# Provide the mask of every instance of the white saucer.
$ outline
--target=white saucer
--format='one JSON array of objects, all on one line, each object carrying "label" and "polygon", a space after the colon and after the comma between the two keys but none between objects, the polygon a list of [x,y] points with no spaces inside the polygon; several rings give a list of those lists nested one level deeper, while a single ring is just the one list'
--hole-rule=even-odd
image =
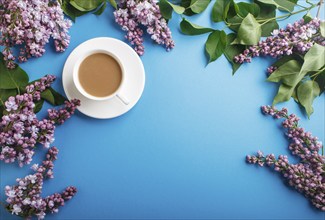
[{"label": "white saucer", "polygon": [[[141,60],[134,50],[128,45],[122,41],[111,38],[101,37],[103,38],[95,38],[87,41],[81,44],[71,52],[65,64],[62,75],[63,87],[67,97],[71,99],[75,98],[81,100],[81,106],[77,109],[84,114],[94,118],[105,119],[117,117],[127,112],[137,103],[141,96],[144,89],[145,81],[145,71]],[[123,94],[130,102],[128,105],[124,105],[118,98],[114,97],[112,99],[101,101],[97,101],[91,100],[83,96],[76,88],[73,82],[73,68],[75,63],[82,54],[86,53],[90,50],[94,50],[95,49],[106,50],[111,52],[119,58],[124,68],[126,76],[125,81],[121,90]]]}]

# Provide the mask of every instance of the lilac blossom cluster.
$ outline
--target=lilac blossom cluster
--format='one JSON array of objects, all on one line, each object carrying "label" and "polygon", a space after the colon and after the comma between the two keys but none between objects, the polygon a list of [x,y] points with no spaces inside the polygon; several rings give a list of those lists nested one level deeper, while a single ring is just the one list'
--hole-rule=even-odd
[{"label": "lilac blossom cluster", "polygon": [[[270,56],[274,58],[291,55],[292,53],[296,52],[300,54],[304,54],[316,43],[325,46],[325,38],[321,36],[320,31],[320,20],[316,18],[305,24],[304,19],[297,21],[293,24],[288,24],[286,29],[277,29],[272,32],[272,36],[266,38],[266,39],[259,42],[258,45],[254,45],[243,51],[244,52],[234,57],[234,61],[238,63],[251,62],[252,57],[265,56]],[[276,69],[270,68],[267,72],[271,73]]]},{"label": "lilac blossom cluster", "polygon": [[12,186],[5,186],[5,193],[7,197],[6,202],[7,202],[6,209],[11,213],[18,216],[22,217],[26,219],[32,219],[33,216],[35,216],[39,219],[44,219],[47,212],[54,213],[58,213],[59,207],[64,206],[66,201],[70,200],[77,192],[76,188],[72,186],[68,187],[61,193],[56,193],[45,198],[41,198],[42,189],[44,180],[49,178],[53,178],[53,170],[54,166],[53,161],[57,160],[58,149],[55,147],[51,147],[46,155],[46,159],[42,163],[42,165],[34,164],[31,168],[36,172],[23,178],[19,178],[15,181],[19,184]]},{"label": "lilac blossom cluster", "polygon": [[270,106],[263,106],[262,110],[264,114],[273,116],[275,118],[284,118],[282,125],[287,131],[286,135],[290,141],[289,148],[292,154],[300,158],[300,162],[296,164],[290,164],[287,156],[281,154],[277,160],[273,153],[265,156],[259,150],[256,155],[246,157],[247,162],[261,166],[266,165],[273,168],[276,171],[281,173],[284,178],[288,181],[289,185],[293,187],[298,191],[306,196],[316,208],[325,211],[325,156],[318,153],[320,149],[324,150],[320,141],[309,132],[306,131],[298,125],[299,119],[295,114],[288,115],[287,109],[284,108],[280,111]]},{"label": "lilac blossom cluster", "polygon": [[118,5],[118,9],[114,12],[115,20],[122,28],[122,29],[128,33],[125,36],[128,41],[133,45],[136,52],[140,55],[144,54],[143,36],[143,32],[142,28],[146,28],[147,33],[151,35],[151,39],[157,43],[165,46],[168,51],[175,46],[174,42],[172,39],[171,32],[167,24],[166,20],[162,16],[158,4],[156,0],[121,0]]},{"label": "lilac blossom cluster", "polygon": [[41,99],[41,92],[48,88],[52,84],[55,79],[55,76],[47,75],[34,83],[27,86],[26,89],[26,93],[19,95],[9,97],[8,100],[4,103],[5,107],[5,112],[0,121],[0,159],[7,163],[12,163],[17,160],[20,166],[31,163],[34,153],[34,149],[37,143],[41,143],[47,149],[54,140],[55,124],[61,124],[72,115],[80,104],[80,100],[72,100],[71,102],[65,101],[65,107],[61,109],[52,109],[48,110],[49,117],[42,120],[37,119],[36,115],[34,112],[35,102]]},{"label": "lilac blossom cluster", "polygon": [[[43,55],[45,51],[45,46],[51,37],[54,39],[55,48],[57,52],[62,52],[69,46],[70,38],[68,31],[72,24],[70,20],[64,18],[64,14],[58,1],[48,0],[0,0],[0,45],[5,47],[2,53],[3,53],[8,68],[15,68],[15,63],[13,62],[17,59],[21,62],[25,62],[31,57],[39,57]],[[18,59],[14,54],[12,48],[17,45],[19,52]]]}]

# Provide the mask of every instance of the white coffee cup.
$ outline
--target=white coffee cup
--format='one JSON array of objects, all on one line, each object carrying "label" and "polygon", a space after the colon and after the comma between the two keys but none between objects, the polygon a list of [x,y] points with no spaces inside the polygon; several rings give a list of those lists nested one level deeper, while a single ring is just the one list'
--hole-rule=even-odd
[{"label": "white coffee cup", "polygon": [[[96,50],[89,51],[81,56],[77,61],[74,66],[73,71],[73,81],[75,86],[80,93],[87,98],[92,100],[99,101],[107,100],[115,98],[115,97],[119,99],[123,104],[127,105],[130,103],[128,99],[122,94],[121,89],[125,83],[125,73],[124,68],[120,60],[117,56],[110,52],[105,50],[96,49]],[[121,83],[120,84],[117,90],[111,94],[107,96],[101,97],[97,97],[92,95],[85,91],[80,82],[79,77],[79,69],[82,62],[89,56],[98,53],[103,53],[108,55],[114,58],[118,63],[121,69],[122,77]]]}]

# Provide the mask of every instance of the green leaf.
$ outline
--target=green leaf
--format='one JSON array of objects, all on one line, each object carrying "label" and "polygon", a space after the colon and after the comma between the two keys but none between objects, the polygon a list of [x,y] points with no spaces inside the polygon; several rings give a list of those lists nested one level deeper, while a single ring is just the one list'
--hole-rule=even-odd
[{"label": "green leaf", "polygon": [[291,97],[293,98],[296,103],[300,103],[299,102],[297,94],[297,87],[299,87],[300,83],[298,85],[294,90]]},{"label": "green leaf", "polygon": [[88,12],[93,10],[99,7],[105,0],[71,0],[70,3],[71,5],[80,11],[84,12]]},{"label": "green leaf", "polygon": [[318,83],[310,80],[308,80],[300,85],[297,90],[297,93],[298,99],[300,103],[305,109],[308,116],[309,118],[311,114],[312,114],[314,110],[312,106],[313,101],[320,93],[320,89]]},{"label": "green leaf", "polygon": [[252,45],[256,45],[258,43],[261,36],[261,26],[256,20],[253,15],[249,13],[244,19],[241,24],[239,28],[237,38],[234,40],[232,44]]},{"label": "green leaf", "polygon": [[101,15],[104,11],[105,10],[107,5],[106,4],[106,0],[99,9],[92,14],[99,15]]},{"label": "green leaf", "polygon": [[325,90],[325,69],[323,72],[318,75],[315,79],[315,80],[318,84],[320,89],[320,96]]},{"label": "green leaf", "polygon": [[212,12],[211,16],[213,21],[216,22],[224,21],[226,19],[228,11],[226,10],[227,6],[229,11],[229,8],[230,0],[216,0],[215,4],[213,5]]},{"label": "green leaf", "polygon": [[0,106],[0,117],[1,119],[4,114],[4,110],[5,112],[4,106]]},{"label": "green leaf", "polygon": [[190,7],[189,9],[190,3],[191,5],[191,0],[181,0],[181,1],[180,5],[186,9],[183,14],[189,16],[191,16],[195,14],[191,9]]},{"label": "green leaf", "polygon": [[19,87],[24,87],[28,84],[29,78],[26,72],[23,70],[17,65],[18,66],[14,69],[7,69],[5,62],[4,62],[2,53],[0,53],[0,89],[15,89],[19,90]]},{"label": "green leaf", "polygon": [[239,10],[239,8],[237,4],[234,0],[231,0],[226,6],[224,13],[224,17],[228,19],[232,18],[232,17],[236,16]]},{"label": "green leaf", "polygon": [[[288,101],[293,94],[294,90],[296,87],[298,85],[308,72],[315,71],[319,70],[319,69],[325,65],[325,58],[324,60],[325,51],[323,46],[316,44],[314,44],[306,54],[304,57],[304,62],[298,74],[295,75],[295,77],[289,78],[293,81],[290,81],[290,86],[283,83],[280,87],[278,93],[274,99],[273,105],[279,102]],[[289,84],[289,81],[287,81],[287,84]],[[274,74],[273,72],[271,76]]]},{"label": "green leaf", "polygon": [[193,12],[198,14],[199,13],[203,12],[207,7],[211,1],[212,0],[191,0],[190,6],[189,6]]},{"label": "green leaf", "polygon": [[[273,18],[276,16],[276,8],[275,6],[262,3],[256,0],[253,2],[258,6],[259,10],[259,13],[256,17],[256,13],[254,16],[255,17],[257,21],[262,20]],[[268,22],[262,25],[261,24],[262,34],[263,37],[270,36],[271,32],[275,29],[278,29],[279,27],[278,23],[277,23],[276,19],[273,19]],[[236,28],[238,29],[239,25],[235,26],[234,26],[233,30]],[[236,23],[241,22],[240,19],[237,19]]]},{"label": "green leaf", "polygon": [[314,44],[309,50],[304,57],[304,61],[305,60],[301,69],[300,75],[305,76],[307,72],[312,71],[318,70],[325,65],[325,47],[318,44]]},{"label": "green leaf", "polygon": [[288,0],[258,0],[258,1],[263,3],[272,5],[276,6],[279,10],[284,11],[292,12],[293,11],[295,6],[296,6],[296,4]]},{"label": "green leaf", "polygon": [[42,99],[47,101],[48,102],[52,105],[57,106],[64,104],[64,103],[67,99],[63,96],[57,92],[52,88],[50,87],[41,93],[41,97]]},{"label": "green leaf", "polygon": [[284,64],[288,62],[288,61],[295,60],[300,63],[299,64],[301,67],[304,61],[303,57],[299,55],[294,53],[295,54],[292,54],[288,56],[284,56],[280,58],[275,62],[272,65],[272,66],[279,67]]},{"label": "green leaf", "polygon": [[8,99],[11,96],[16,96],[18,93],[16,89],[0,89],[0,106],[4,106],[4,104]]},{"label": "green leaf", "polygon": [[226,47],[227,43],[227,37],[225,32],[224,31],[214,30],[209,36],[207,40],[205,45],[205,49],[209,57],[209,59],[208,63],[212,62],[219,58],[223,53]]},{"label": "green leaf", "polygon": [[185,10],[185,8],[181,6],[174,4],[171,3],[166,0],[164,1],[167,1],[169,4],[177,14],[183,14]]},{"label": "green leaf", "polygon": [[325,21],[321,21],[320,26],[320,32],[322,37],[325,37]]},{"label": "green leaf", "polygon": [[239,2],[237,5],[238,7],[238,14],[242,17],[246,17],[249,13],[253,15],[255,17],[257,17],[259,15],[260,11],[259,5],[258,5],[254,3]]},{"label": "green leaf", "polygon": [[55,105],[55,99],[52,93],[49,89],[47,89],[41,93],[41,98],[49,102],[50,104]]},{"label": "green leaf", "polygon": [[117,9],[117,4],[115,0],[109,0],[110,4],[116,9]]},{"label": "green leaf", "polygon": [[304,21],[305,23],[309,23],[313,18],[311,16],[309,12],[303,16]]},{"label": "green leaf", "polygon": [[237,15],[234,15],[236,16],[227,19],[227,21],[229,24],[228,28],[229,27],[232,30],[236,32],[238,32],[240,25],[242,22],[244,20]]},{"label": "green leaf", "polygon": [[210,28],[203,27],[192,23],[186,19],[184,17],[181,23],[180,22],[180,26],[182,33],[183,33],[187,35],[198,35],[203,34],[214,31],[214,29]]},{"label": "green leaf", "polygon": [[262,35],[263,37],[270,36],[272,31],[275,29],[279,29],[279,26],[276,20],[272,20],[266,23],[261,26],[262,31]]},{"label": "green leaf", "polygon": [[40,100],[35,103],[34,112],[34,113],[38,113],[42,108],[44,103],[44,100],[42,99]]},{"label": "green leaf", "polygon": [[87,12],[84,12],[80,11],[75,8],[70,4],[68,0],[64,0],[62,3],[61,7],[64,13],[74,22],[75,22],[76,17],[82,16],[83,15],[89,12],[85,11]]},{"label": "green leaf", "polygon": [[260,12],[258,16],[257,19],[265,19],[274,18],[276,15],[276,6],[262,3],[257,0],[254,0],[254,4],[255,2],[258,6],[259,4]]},{"label": "green leaf", "polygon": [[181,6],[173,4],[166,0],[160,0],[159,3],[160,11],[162,15],[165,19],[171,19],[173,10],[177,13],[179,14],[183,14],[185,10],[185,8]]},{"label": "green leaf", "polygon": [[296,6],[297,1],[291,0],[274,0],[278,5],[278,9],[282,11],[287,11],[291,12],[293,11],[295,6]]},{"label": "green leaf", "polygon": [[41,93],[41,97],[42,99],[47,101],[48,102],[52,105],[56,106],[64,104],[64,103],[67,99],[57,92],[52,88],[49,88],[47,89]]},{"label": "green leaf", "polygon": [[224,52],[224,54],[227,59],[232,66],[233,71],[232,72],[233,76],[237,70],[238,70],[241,65],[240,63],[237,63],[233,60],[235,56],[243,52],[245,48],[245,46],[241,45],[233,45],[229,44],[236,38],[236,35],[233,33],[231,33],[227,35],[227,44],[226,48]]},{"label": "green leaf", "polygon": [[279,88],[278,92],[273,101],[273,105],[278,104],[276,103],[284,102],[290,100],[291,97],[294,91],[294,87],[289,86],[284,84],[281,84]]},{"label": "green leaf", "polygon": [[65,101],[67,101],[67,99],[59,93],[52,88],[49,88],[49,89],[54,97],[55,103],[54,105],[56,106],[64,104]]},{"label": "green leaf", "polygon": [[301,63],[300,63],[296,60],[291,60],[282,65],[269,76],[268,81],[273,82],[281,82],[289,86],[296,86],[296,82],[300,72],[301,68]]}]

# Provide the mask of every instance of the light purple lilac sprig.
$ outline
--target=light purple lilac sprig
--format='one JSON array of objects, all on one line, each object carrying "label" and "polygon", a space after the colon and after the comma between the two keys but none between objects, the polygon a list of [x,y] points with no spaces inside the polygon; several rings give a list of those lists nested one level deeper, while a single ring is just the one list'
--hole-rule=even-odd
[{"label": "light purple lilac sprig", "polygon": [[[272,35],[261,41],[256,45],[251,46],[242,53],[234,57],[234,61],[238,63],[251,62],[252,58],[260,56],[270,56],[274,58],[291,55],[295,52],[299,54],[304,54],[316,43],[325,46],[325,38],[321,36],[320,31],[320,21],[317,17],[306,23],[305,23],[304,19],[297,21],[293,24],[288,24],[285,29],[279,29],[273,30]],[[273,68],[269,68],[268,71],[269,74],[276,70]]]},{"label": "light purple lilac sprig", "polygon": [[12,163],[17,161],[20,167],[30,163],[34,154],[34,150],[37,144],[39,143],[45,147],[48,148],[54,140],[54,132],[57,124],[61,124],[72,115],[80,104],[79,100],[65,101],[65,107],[61,109],[52,109],[48,110],[48,117],[41,120],[39,120],[34,112],[35,104],[36,101],[40,100],[41,96],[41,92],[50,87],[55,80],[55,76],[47,75],[34,83],[26,87],[26,93],[19,95],[9,97],[5,104],[5,110],[4,114],[0,120],[0,159],[6,163]]},{"label": "light purple lilac sprig", "polygon": [[76,193],[77,189],[72,186],[68,187],[61,193],[56,193],[45,198],[42,198],[41,196],[43,185],[45,179],[53,178],[53,170],[54,166],[53,162],[57,159],[58,149],[55,147],[51,147],[46,155],[46,159],[42,163],[41,165],[35,164],[32,167],[35,173],[27,176],[23,178],[16,179],[17,185],[5,187],[5,193],[7,197],[5,207],[11,214],[19,216],[25,219],[32,219],[33,216],[36,216],[39,220],[44,219],[47,213],[56,213],[59,211],[59,207],[64,206],[66,201],[70,200]]},{"label": "light purple lilac sprig", "polygon": [[[283,177],[289,184],[291,186],[308,198],[315,207],[325,212],[325,157],[323,154],[324,147],[321,142],[319,142],[317,137],[312,136],[311,132],[307,132],[298,125],[299,119],[295,114],[288,115],[286,107],[279,111],[275,107],[267,106],[262,106],[262,112],[267,115],[270,115],[277,119],[281,118],[285,119],[281,125],[287,130],[286,134],[290,142],[289,149],[293,155],[297,156],[301,160],[296,164],[291,164],[286,155],[280,155],[277,160],[274,154],[265,155],[259,150],[256,155],[248,155],[246,159],[248,163],[255,164],[262,166],[266,165],[281,173]],[[320,149],[322,149],[322,154],[319,154]]]},{"label": "light purple lilac sprig", "polygon": [[[70,20],[64,18],[64,15],[59,2],[51,0],[0,0],[0,45],[4,47],[3,54],[8,68],[14,68],[16,59],[21,62],[25,62],[32,57],[41,57],[45,52],[45,46],[49,41],[50,37],[54,39],[55,50],[58,52],[63,52],[68,47],[70,40],[70,36],[68,35],[68,31],[72,24]],[[19,50],[19,54],[15,55],[13,48],[14,46]]]},{"label": "light purple lilac sprig", "polygon": [[167,24],[166,20],[162,17],[157,0],[121,0],[118,5],[118,9],[114,12],[115,20],[122,28],[122,30],[127,32],[125,36],[128,41],[133,45],[136,52],[140,55],[144,55],[143,34],[143,27],[147,32],[150,36],[151,34],[151,39],[157,43],[165,46],[167,51],[174,48],[175,44],[172,38],[171,32]]}]

